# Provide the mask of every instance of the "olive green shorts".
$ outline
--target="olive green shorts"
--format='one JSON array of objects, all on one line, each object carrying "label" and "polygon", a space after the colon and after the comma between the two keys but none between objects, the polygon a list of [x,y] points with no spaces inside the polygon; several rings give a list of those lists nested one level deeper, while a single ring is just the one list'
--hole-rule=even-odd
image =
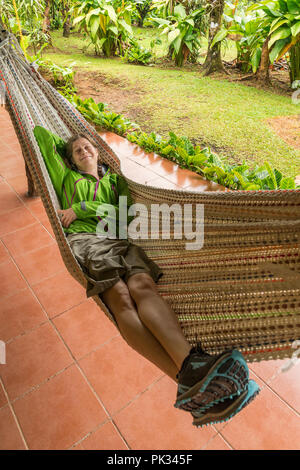
[{"label": "olive green shorts", "polygon": [[88,281],[87,290],[87,298],[102,293],[122,279],[127,282],[128,278],[134,274],[141,273],[147,273],[152,277],[155,282],[163,275],[162,271],[154,261],[150,260],[142,248],[132,243],[127,240],[100,238],[94,233],[74,233],[67,236],[68,241],[75,256],[82,268]]}]

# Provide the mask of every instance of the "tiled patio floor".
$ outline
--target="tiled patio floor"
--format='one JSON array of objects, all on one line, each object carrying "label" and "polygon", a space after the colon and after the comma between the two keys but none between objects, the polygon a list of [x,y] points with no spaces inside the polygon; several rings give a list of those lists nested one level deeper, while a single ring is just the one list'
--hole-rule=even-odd
[{"label": "tiled patio floor", "polygon": [[[84,289],[72,279],[63,264],[49,223],[39,198],[29,199],[26,195],[26,180],[21,151],[7,112],[2,108],[0,112],[0,134],[1,138],[0,159],[0,268],[1,272],[0,293],[0,339],[6,343],[6,364],[0,366],[0,449],[115,449],[151,450],[246,449],[300,449],[300,365],[271,379],[285,361],[271,361],[250,365],[251,375],[263,388],[255,401],[228,423],[197,429],[192,426],[192,416],[173,407],[177,387],[170,379],[128,347],[114,327],[91,299],[87,300]],[[108,133],[104,136],[125,163],[125,171],[130,175],[152,184],[201,190],[215,188],[212,184],[202,183],[200,178],[184,170],[180,171],[171,163],[136,150],[127,142]]]}]

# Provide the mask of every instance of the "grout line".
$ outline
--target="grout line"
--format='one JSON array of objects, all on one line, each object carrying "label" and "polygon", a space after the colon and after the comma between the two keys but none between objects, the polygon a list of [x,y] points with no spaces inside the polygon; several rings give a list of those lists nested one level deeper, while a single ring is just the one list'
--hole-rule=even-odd
[{"label": "grout line", "polygon": [[58,371],[46,378],[41,382],[32,386],[17,397],[16,397],[11,400],[11,404],[14,404],[28,395],[37,391],[42,387],[48,382],[61,374],[71,367],[74,366],[74,361],[66,366],[62,369]]},{"label": "grout line", "polygon": [[224,437],[219,430],[218,432],[214,425],[212,425],[213,428],[216,432],[216,434],[212,436],[200,450],[206,450],[209,444],[218,436],[223,440],[227,443],[226,444],[230,447],[230,450],[235,450],[232,446],[228,441],[228,440],[224,438]]},{"label": "grout line", "polygon": [[[26,204],[18,193],[12,185],[5,179],[5,181],[7,184],[16,195],[23,205],[37,221],[46,231],[55,242],[56,240],[54,236],[53,238],[53,235],[42,223],[35,213],[31,210],[31,206]],[[41,202],[42,206],[43,204],[41,198],[38,196],[35,202]],[[46,216],[47,216],[46,210],[45,212]],[[25,177],[26,179],[26,174]],[[47,218],[49,221],[48,217]]]},{"label": "grout line", "polygon": [[[85,440],[89,436],[99,429],[102,425],[110,421],[111,421],[114,426],[118,429],[111,416],[100,397],[90,382],[79,363],[82,359],[86,357],[102,347],[112,341],[116,337],[121,335],[119,334],[112,337],[104,343],[97,348],[91,351],[84,356],[78,359],[75,357],[71,349],[67,344],[59,331],[54,323],[50,319],[50,321],[58,336],[61,340],[71,356],[74,361],[72,365],[75,365],[83,377],[87,384],[89,388],[101,406],[108,418],[108,419],[103,422],[93,430],[71,446],[70,448],[74,447],[77,444]],[[130,448],[126,441],[124,436],[119,432],[120,436],[125,443],[129,450]]]},{"label": "grout line", "polygon": [[[264,389],[267,389],[272,393],[285,405],[294,413],[299,417],[300,415],[300,413],[294,408],[286,401],[272,388],[271,384],[273,379],[277,378],[277,374],[275,377],[273,375],[267,382],[267,379],[264,379],[262,378],[251,370],[252,374],[264,383],[264,384],[261,388],[260,394]],[[285,373],[281,371],[280,374]]]},{"label": "grout line", "polygon": [[226,438],[222,435],[221,430],[217,435],[221,436],[219,437],[223,439],[230,448],[230,450],[235,450],[235,449]]},{"label": "grout line", "polygon": [[26,440],[22,430],[21,426],[13,408],[12,404],[10,400],[7,392],[5,388],[2,380],[0,376],[0,382],[2,386],[3,390],[7,400],[8,407],[9,407],[12,414],[17,427],[26,450],[29,450],[29,447]]}]

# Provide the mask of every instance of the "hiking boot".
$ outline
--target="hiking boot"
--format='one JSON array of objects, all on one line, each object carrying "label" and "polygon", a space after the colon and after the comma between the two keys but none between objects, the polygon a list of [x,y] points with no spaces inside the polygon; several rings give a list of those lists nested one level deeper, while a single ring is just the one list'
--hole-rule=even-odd
[{"label": "hiking boot", "polygon": [[193,424],[198,427],[202,427],[204,425],[220,423],[226,421],[227,421],[233,417],[250,403],[257,396],[260,391],[259,387],[254,380],[250,380],[244,392],[238,396],[234,398],[228,398],[223,400],[218,404],[215,405],[203,412],[198,412],[196,411],[192,412],[192,416],[194,417]]},{"label": "hiking boot", "polygon": [[191,349],[190,353],[185,359],[177,376],[178,382],[178,387],[175,407],[190,412],[194,411],[201,412],[225,399],[237,396],[244,392],[248,383],[249,373],[248,367],[245,360],[240,352],[236,350],[228,351],[216,356],[209,355],[203,351],[200,345]]}]

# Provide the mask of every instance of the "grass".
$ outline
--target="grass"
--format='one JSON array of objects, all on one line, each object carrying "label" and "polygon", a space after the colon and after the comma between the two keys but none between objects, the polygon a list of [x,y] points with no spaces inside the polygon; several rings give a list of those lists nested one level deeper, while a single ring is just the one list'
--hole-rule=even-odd
[{"label": "grass", "polygon": [[[299,106],[292,103],[291,98],[268,91],[229,81],[223,78],[209,77],[202,77],[197,67],[189,68],[166,67],[162,64],[151,67],[146,67],[127,64],[117,57],[108,59],[96,57],[92,46],[86,47],[88,42],[76,33],[69,38],[63,38],[61,32],[53,32],[53,42],[58,51],[44,53],[44,58],[49,58],[59,65],[67,65],[75,61],[78,68],[93,72],[97,71],[106,77],[106,82],[120,80],[120,94],[125,83],[127,88],[142,90],[137,102],[128,103],[126,115],[139,123],[143,130],[156,132],[166,137],[171,130],[179,135],[185,135],[195,142],[209,146],[222,156],[227,156],[231,162],[247,161],[252,167],[256,163],[260,164],[267,160],[287,176],[295,176],[300,173],[300,151],[289,146],[272,131],[265,121],[275,116],[285,116],[299,114]],[[156,29],[147,29],[135,28],[136,35],[146,47],[156,35]],[[233,57],[234,51],[231,45],[226,51],[226,61]],[[164,42],[156,52],[162,57],[167,50]],[[84,46],[85,52],[81,53]]]}]

